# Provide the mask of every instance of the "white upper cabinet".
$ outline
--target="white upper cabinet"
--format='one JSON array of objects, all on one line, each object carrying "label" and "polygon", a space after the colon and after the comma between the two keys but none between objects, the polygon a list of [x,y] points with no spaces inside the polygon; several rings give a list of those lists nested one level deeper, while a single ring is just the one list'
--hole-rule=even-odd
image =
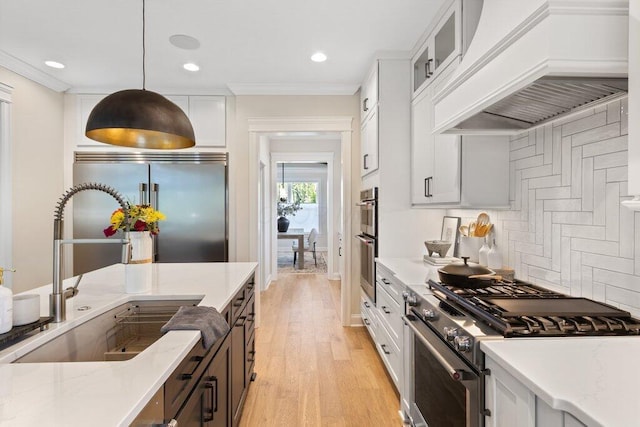
[{"label": "white upper cabinet", "polygon": [[378,61],[375,61],[374,64],[361,87],[360,97],[361,103],[360,102],[361,123],[364,123],[366,118],[371,114],[378,102]]},{"label": "white upper cabinet", "polygon": [[461,12],[462,8],[460,0],[452,2],[433,28],[433,30],[422,44],[418,52],[412,59],[412,72],[413,90],[415,94],[421,89],[432,83],[438,76],[455,58],[461,55],[462,50]]},{"label": "white upper cabinet", "polygon": [[362,126],[361,133],[361,145],[362,149],[361,162],[361,176],[366,175],[378,169],[379,165],[378,158],[378,106],[376,105],[366,119]]},{"label": "white upper cabinet", "polygon": [[[181,108],[190,120],[194,129],[196,141],[196,148],[214,148],[226,146],[226,104],[224,96],[199,96],[171,95],[165,97]],[[86,147],[95,147],[118,151],[119,147],[104,144],[86,137],[85,128],[89,116],[94,107],[107,95],[100,94],[98,95],[77,95],[76,108],[75,141],[74,146],[79,148]]]}]

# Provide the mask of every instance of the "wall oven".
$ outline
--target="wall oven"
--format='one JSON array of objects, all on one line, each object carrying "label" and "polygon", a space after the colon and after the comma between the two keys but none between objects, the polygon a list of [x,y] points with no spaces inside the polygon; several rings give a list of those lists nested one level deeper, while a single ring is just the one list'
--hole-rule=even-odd
[{"label": "wall oven", "polygon": [[359,243],[361,260],[360,263],[360,284],[362,288],[375,305],[376,300],[375,295],[375,259],[378,254],[378,244],[377,240],[378,226],[377,220],[378,200],[378,187],[373,188],[361,191],[360,201],[355,205],[359,207],[360,219],[360,233],[355,236]]}]

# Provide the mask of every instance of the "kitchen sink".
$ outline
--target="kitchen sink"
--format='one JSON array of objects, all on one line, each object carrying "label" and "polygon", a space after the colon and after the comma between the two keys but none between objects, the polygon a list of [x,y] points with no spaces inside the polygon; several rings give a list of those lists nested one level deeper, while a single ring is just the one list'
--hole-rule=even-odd
[{"label": "kitchen sink", "polygon": [[76,327],[21,357],[12,363],[78,362],[97,361],[121,361],[131,359],[159,339],[162,335],[160,328],[176,313],[180,306],[189,305],[197,305],[201,300],[149,300],[131,301],[106,312]]}]

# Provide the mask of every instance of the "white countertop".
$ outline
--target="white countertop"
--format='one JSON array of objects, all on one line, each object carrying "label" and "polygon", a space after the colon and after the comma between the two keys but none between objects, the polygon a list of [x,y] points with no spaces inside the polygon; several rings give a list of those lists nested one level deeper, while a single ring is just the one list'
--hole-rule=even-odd
[{"label": "white countertop", "polygon": [[640,425],[640,394],[638,390],[640,383],[640,371],[637,366],[640,359],[640,337],[634,337],[579,337],[539,339],[520,339],[514,338],[497,341],[486,341],[481,343],[481,349],[494,360],[554,409],[566,411],[588,426],[614,427]]},{"label": "white countertop", "polygon": [[[183,358],[200,339],[199,331],[170,331],[132,360],[113,362],[87,362],[10,364],[16,359],[54,338],[96,316],[131,300],[151,299],[203,298],[200,305],[223,308],[255,270],[257,263],[213,263],[171,264],[159,263],[153,265],[154,280],[152,290],[141,294],[125,294],[124,289],[124,265],[118,264],[85,274],[79,286],[80,293],[68,301],[66,322],[51,324],[48,330],[42,332],[0,352],[0,424],[14,427],[43,425],[71,427],[76,426],[103,426],[108,427],[128,425],[162,385]],[[27,292],[41,294],[41,315],[48,316],[48,295],[51,291],[51,284]],[[73,279],[67,279],[64,284],[65,288],[73,284]],[[87,311],[75,310],[81,306],[91,306]]]},{"label": "white countertop", "polygon": [[396,277],[403,283],[408,286],[415,285],[425,285],[428,279],[439,280],[437,270],[440,267],[427,264],[421,259],[397,258],[390,258],[382,257],[375,260],[380,263],[393,272]]}]

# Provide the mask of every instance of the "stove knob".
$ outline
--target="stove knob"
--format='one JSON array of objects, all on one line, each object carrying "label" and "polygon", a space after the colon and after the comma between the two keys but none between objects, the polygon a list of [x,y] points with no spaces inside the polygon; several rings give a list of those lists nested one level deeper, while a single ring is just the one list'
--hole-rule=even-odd
[{"label": "stove knob", "polygon": [[469,337],[467,336],[456,336],[454,339],[454,346],[458,351],[463,352],[469,352],[471,349],[471,342]]},{"label": "stove knob", "polygon": [[437,313],[432,309],[423,309],[422,314],[424,320],[435,320],[437,317]]},{"label": "stove knob", "polygon": [[455,337],[459,336],[459,329],[455,327],[444,327],[443,330],[445,337],[447,341],[454,341]]},{"label": "stove knob", "polygon": [[414,306],[418,305],[417,299],[416,295],[407,291],[403,291],[403,298],[406,303],[410,306]]}]

